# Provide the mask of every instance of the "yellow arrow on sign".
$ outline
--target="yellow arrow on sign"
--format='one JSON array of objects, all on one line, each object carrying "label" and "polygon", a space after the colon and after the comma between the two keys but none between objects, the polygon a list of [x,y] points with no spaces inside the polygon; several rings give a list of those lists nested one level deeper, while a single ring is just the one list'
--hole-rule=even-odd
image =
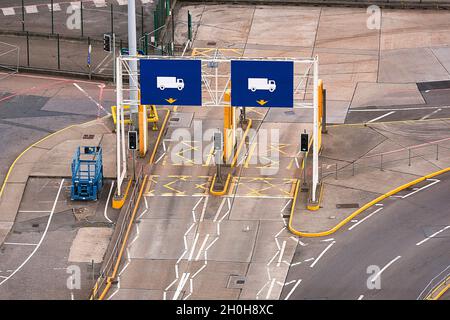
[{"label": "yellow arrow on sign", "polygon": [[170,98],[169,99],[165,99],[169,104],[173,104],[176,100],[177,99]]},{"label": "yellow arrow on sign", "polygon": [[265,105],[268,101],[261,99],[256,101],[260,106],[261,106]]}]

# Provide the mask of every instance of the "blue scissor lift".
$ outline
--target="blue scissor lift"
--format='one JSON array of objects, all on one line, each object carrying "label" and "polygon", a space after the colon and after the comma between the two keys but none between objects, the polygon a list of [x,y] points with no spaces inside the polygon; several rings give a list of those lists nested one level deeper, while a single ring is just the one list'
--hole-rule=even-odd
[{"label": "blue scissor lift", "polygon": [[73,200],[98,200],[98,194],[101,190],[103,185],[103,173],[102,152],[102,148],[97,146],[81,146],[83,147],[78,147],[72,161],[72,175],[71,198]]}]

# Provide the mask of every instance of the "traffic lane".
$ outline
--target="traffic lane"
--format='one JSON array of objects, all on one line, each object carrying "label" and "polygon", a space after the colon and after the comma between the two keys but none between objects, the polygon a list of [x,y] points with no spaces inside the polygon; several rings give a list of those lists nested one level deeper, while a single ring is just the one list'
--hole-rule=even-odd
[{"label": "traffic lane", "polygon": [[[394,272],[394,276],[404,272],[412,278],[416,279],[416,283],[408,283],[408,288],[404,287],[404,278],[396,276],[388,281],[389,286],[382,287],[377,293],[376,298],[405,298],[416,299],[420,292],[428,283],[433,276],[442,270],[442,263],[448,266],[450,248],[446,238],[436,238],[417,246],[415,245],[424,239],[424,226],[435,226],[448,224],[449,205],[447,200],[441,201],[437,206],[433,201],[444,199],[450,185],[449,174],[441,176],[442,184],[439,188],[435,185],[414,195],[403,200],[392,198],[385,201],[385,208],[351,230],[349,226],[335,235],[335,243],[312,268],[307,266],[291,268],[288,279],[303,279],[302,283],[289,299],[356,299],[367,290],[367,279],[372,275],[367,273],[367,266],[376,265],[381,269],[388,265],[383,274],[382,283],[386,274]],[[424,265],[421,257],[441,251],[444,260],[433,264]],[[308,257],[308,247],[300,247],[300,251],[304,252],[304,258]],[[366,217],[375,210],[371,209],[358,219]],[[392,291],[391,286],[405,289],[400,291]],[[427,221],[423,220],[424,211],[427,215]],[[403,265],[401,261],[408,261],[407,266]],[[387,265],[400,255],[402,257]],[[284,297],[289,293],[284,292]]]},{"label": "traffic lane", "polygon": [[437,106],[433,107],[427,106],[419,107],[421,106],[410,106],[406,107],[393,107],[367,108],[349,109],[345,123],[370,123],[392,121],[417,120],[421,120],[445,118],[450,118],[450,106]]}]

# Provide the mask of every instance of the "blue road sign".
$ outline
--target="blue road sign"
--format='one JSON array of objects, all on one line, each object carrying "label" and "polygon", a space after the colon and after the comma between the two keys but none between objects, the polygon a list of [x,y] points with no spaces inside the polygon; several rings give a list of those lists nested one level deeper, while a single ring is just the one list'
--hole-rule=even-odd
[{"label": "blue road sign", "polygon": [[261,61],[233,60],[231,63],[231,106],[252,107],[293,107],[294,61]]},{"label": "blue road sign", "polygon": [[157,60],[142,60],[140,62],[140,75],[141,97],[141,103],[145,105],[175,105],[198,106],[202,106],[202,95],[201,64],[201,60],[169,60],[165,59]]}]

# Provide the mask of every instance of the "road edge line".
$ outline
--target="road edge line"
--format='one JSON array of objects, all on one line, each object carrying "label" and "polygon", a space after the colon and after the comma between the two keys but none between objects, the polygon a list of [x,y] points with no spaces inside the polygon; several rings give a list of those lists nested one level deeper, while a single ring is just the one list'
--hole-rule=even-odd
[{"label": "road edge line", "polygon": [[297,199],[300,182],[297,178],[297,184],[296,189],[294,195],[288,226],[289,231],[295,235],[303,237],[320,237],[327,236],[336,232],[337,231],[349,222],[355,217],[377,203],[405,189],[423,181],[445,173],[450,172],[450,167],[447,167],[416,179],[400,186],[386,193],[367,203],[357,210],[345,218],[331,229],[325,231],[312,233],[299,231],[292,226],[292,222],[294,214],[295,206]]}]

